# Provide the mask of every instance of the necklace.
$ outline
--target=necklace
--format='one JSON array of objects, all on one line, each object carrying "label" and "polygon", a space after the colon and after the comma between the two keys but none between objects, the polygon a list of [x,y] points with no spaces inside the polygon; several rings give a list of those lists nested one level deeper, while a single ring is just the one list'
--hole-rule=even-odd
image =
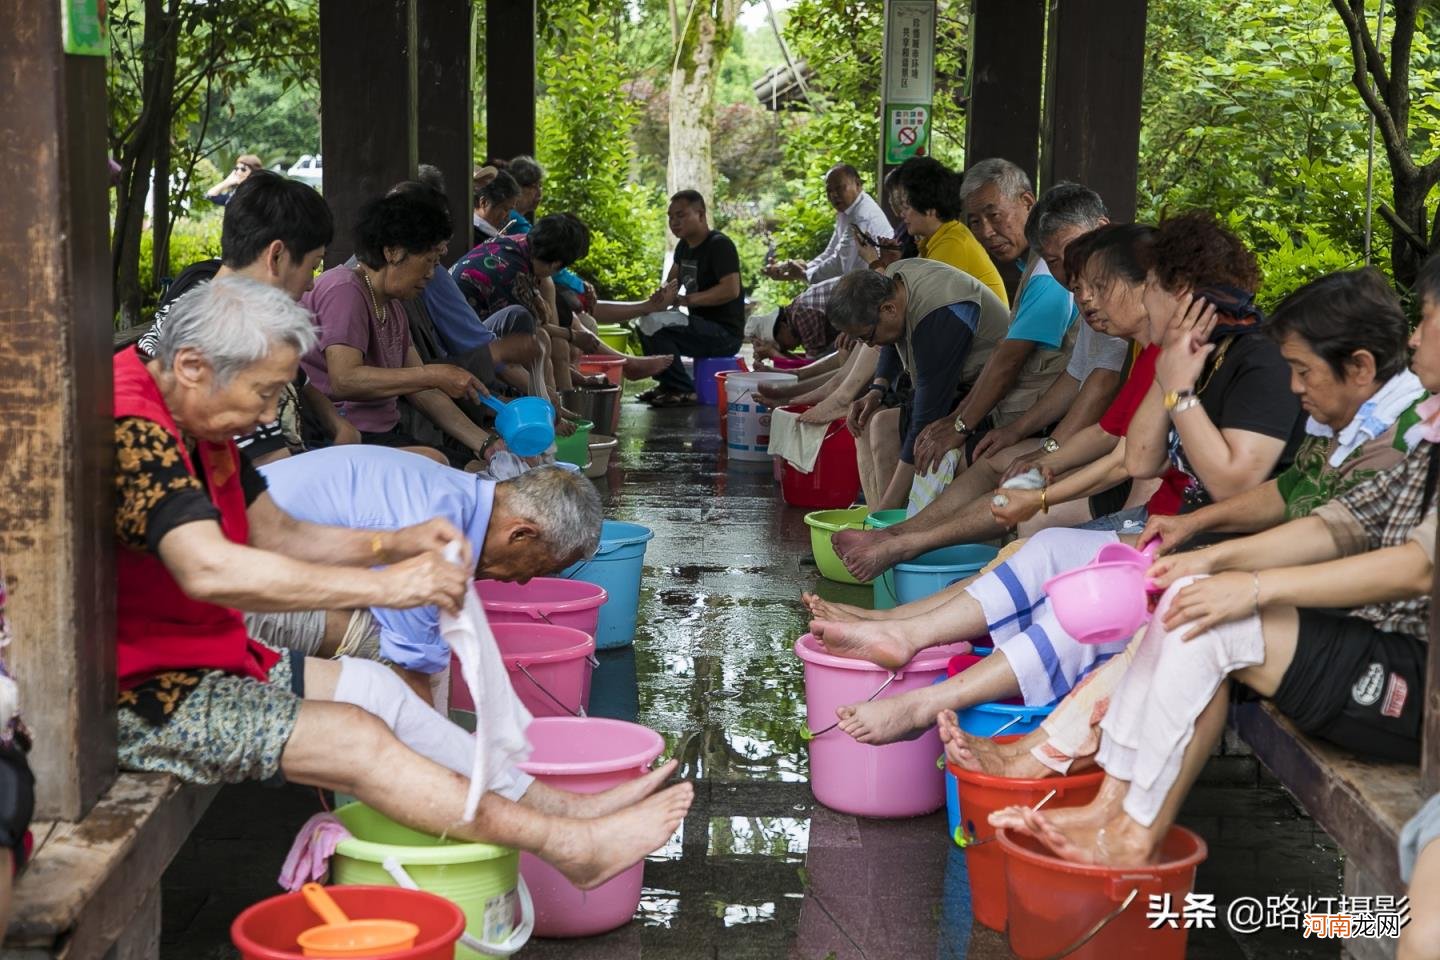
[{"label": "necklace", "polygon": [[387,313],[385,308],[381,307],[375,295],[371,281],[363,265],[357,265],[357,270],[362,278],[367,289],[374,313],[380,325],[385,326],[387,319]]}]

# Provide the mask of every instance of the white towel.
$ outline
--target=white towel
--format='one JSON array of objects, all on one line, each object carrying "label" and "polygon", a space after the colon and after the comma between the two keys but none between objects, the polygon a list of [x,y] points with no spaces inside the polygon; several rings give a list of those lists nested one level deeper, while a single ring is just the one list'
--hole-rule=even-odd
[{"label": "white towel", "polygon": [[937,467],[926,475],[915,474],[907,506],[907,517],[913,517],[937,498],[955,477],[959,466],[961,451],[951,450],[945,454]]},{"label": "white towel", "polygon": [[688,315],[675,310],[664,310],[646,314],[638,320],[637,325],[639,332],[647,336],[652,336],[660,330],[668,327],[686,325],[689,321]]},{"label": "white towel", "polygon": [[800,423],[799,414],[782,409],[772,410],[768,449],[767,453],[776,456],[780,456],[801,472],[807,474],[812,472],[824,441],[833,430],[845,429],[842,422],[823,424]]},{"label": "white towel", "polygon": [[[441,610],[440,632],[460,660],[461,674],[475,704],[476,718],[475,752],[464,816],[464,821],[473,822],[482,794],[509,776],[509,769],[530,756],[530,746],[525,732],[533,718],[513,690],[502,658],[482,606],[472,585],[467,589],[465,603],[458,617]],[[445,549],[445,559],[458,564],[460,557],[459,543],[453,541]]]}]

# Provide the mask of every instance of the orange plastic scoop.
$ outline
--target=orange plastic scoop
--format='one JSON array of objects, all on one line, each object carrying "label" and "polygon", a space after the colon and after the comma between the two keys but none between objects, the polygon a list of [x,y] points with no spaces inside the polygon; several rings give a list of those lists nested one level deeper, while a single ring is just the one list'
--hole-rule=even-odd
[{"label": "orange plastic scoop", "polygon": [[416,924],[405,921],[382,919],[350,920],[322,885],[307,882],[302,888],[302,893],[310,907],[324,920],[324,924],[303,931],[296,940],[305,957],[330,958],[348,958],[367,957],[412,948],[420,931]]}]

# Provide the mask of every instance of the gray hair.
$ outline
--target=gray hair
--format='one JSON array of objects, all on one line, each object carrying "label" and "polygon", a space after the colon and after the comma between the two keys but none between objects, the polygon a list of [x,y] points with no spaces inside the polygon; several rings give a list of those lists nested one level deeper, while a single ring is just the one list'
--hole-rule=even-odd
[{"label": "gray hair", "polygon": [[431,187],[441,193],[446,193],[446,185],[443,173],[437,166],[425,163],[420,163],[417,169],[417,181]]},{"label": "gray hair", "polygon": [[537,467],[501,483],[507,494],[506,509],[517,517],[533,523],[539,529],[541,538],[556,559],[564,559],[577,554],[586,559],[591,558],[599,547],[603,517],[601,500],[593,484],[579,472],[552,465]]},{"label": "gray hair", "polygon": [[1027,173],[1015,163],[1002,158],[991,158],[976,162],[965,171],[960,188],[960,198],[963,204],[971,194],[990,184],[995,184],[1002,196],[1008,199],[1017,199],[1024,193],[1033,192],[1033,186]]},{"label": "gray hair", "polygon": [[517,182],[523,189],[538,185],[544,176],[544,171],[540,164],[530,155],[522,155],[512,158],[504,168]]},{"label": "gray hair", "polygon": [[829,322],[839,330],[853,336],[873,329],[878,322],[880,305],[895,296],[896,286],[894,279],[884,273],[868,269],[857,269],[842,276],[836,284],[826,311]]},{"label": "gray hair", "polygon": [[1101,225],[1101,221],[1109,218],[1109,212],[1099,194],[1082,184],[1066,181],[1055,184],[1040,197],[1031,209],[1025,227],[1026,238],[1031,248],[1038,251],[1051,236],[1068,227],[1077,227],[1087,232]]},{"label": "gray hair", "polygon": [[188,347],[197,350],[210,364],[215,374],[217,388],[223,388],[241,371],[268,357],[278,345],[288,345],[303,355],[314,347],[317,338],[311,314],[282,290],[245,277],[234,275],[212,280],[180,296],[171,306],[156,340],[155,355],[166,369],[172,368],[178,352]]}]

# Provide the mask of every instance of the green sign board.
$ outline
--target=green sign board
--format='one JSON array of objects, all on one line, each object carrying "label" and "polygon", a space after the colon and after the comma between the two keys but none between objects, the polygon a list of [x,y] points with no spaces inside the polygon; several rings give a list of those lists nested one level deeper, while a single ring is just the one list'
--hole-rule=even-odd
[{"label": "green sign board", "polygon": [[936,0],[886,0],[883,75],[883,165],[893,166],[915,156],[929,154],[934,75]]},{"label": "green sign board", "polygon": [[63,48],[66,54],[97,56],[105,57],[108,53],[108,42],[106,26],[106,0],[59,0],[62,14]]},{"label": "green sign board", "polygon": [[884,162],[889,165],[899,164],[912,157],[926,155],[929,150],[930,124],[930,104],[886,104],[884,115],[885,119]]}]

